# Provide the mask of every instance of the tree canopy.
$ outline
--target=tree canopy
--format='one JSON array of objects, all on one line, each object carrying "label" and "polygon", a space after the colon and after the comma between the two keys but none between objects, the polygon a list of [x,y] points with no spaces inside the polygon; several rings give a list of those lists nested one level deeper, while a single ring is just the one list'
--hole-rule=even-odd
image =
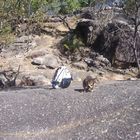
[{"label": "tree canopy", "polygon": [[0,16],[4,16],[5,14],[6,18],[8,15],[8,17],[12,15],[13,16],[17,15],[24,16],[28,17],[34,15],[32,14],[36,14],[39,11],[43,12],[52,11],[50,12],[65,14],[70,13],[80,8],[88,5],[92,2],[89,0],[1,0],[0,3]]}]

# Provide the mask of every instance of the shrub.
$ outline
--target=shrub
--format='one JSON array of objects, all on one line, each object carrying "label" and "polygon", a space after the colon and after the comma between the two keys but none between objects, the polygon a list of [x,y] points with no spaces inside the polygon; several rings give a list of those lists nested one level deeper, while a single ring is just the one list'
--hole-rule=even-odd
[{"label": "shrub", "polygon": [[84,47],[85,46],[81,39],[79,38],[77,38],[77,36],[73,34],[71,36],[67,37],[65,41],[64,40],[63,45],[64,51],[68,52],[67,51],[69,51],[71,53],[73,53],[81,47]]}]

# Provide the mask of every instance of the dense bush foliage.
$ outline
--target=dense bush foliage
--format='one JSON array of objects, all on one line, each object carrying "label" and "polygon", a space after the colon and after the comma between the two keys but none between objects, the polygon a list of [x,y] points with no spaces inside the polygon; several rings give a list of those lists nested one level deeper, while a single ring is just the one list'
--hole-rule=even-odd
[{"label": "dense bush foliage", "polygon": [[43,12],[49,10],[53,10],[53,12],[65,14],[65,13],[69,13],[74,11],[75,10],[79,9],[81,7],[86,6],[91,3],[90,2],[89,0],[1,0],[0,3],[0,13],[1,15],[5,14],[9,16],[12,15],[19,15],[30,16],[34,14],[39,10],[41,10]]},{"label": "dense bush foliage", "polygon": [[[44,15],[49,14],[57,15],[58,14],[65,14],[72,13],[76,10],[80,9],[82,7],[87,6],[92,2],[89,0],[0,0],[0,34],[7,33],[7,32],[9,33],[11,29],[10,28],[11,20],[16,19],[22,19],[24,18],[39,21],[43,19]],[[95,0],[91,0],[93,1]]]},{"label": "dense bush foliage", "polygon": [[[140,6],[140,0],[125,0],[124,4],[125,6],[124,7],[127,13],[133,15],[131,14],[135,14],[136,10],[139,10]],[[139,9],[136,9],[137,8]]]},{"label": "dense bush foliage", "polygon": [[66,37],[66,38],[63,43],[64,45],[63,46],[64,52],[69,52],[70,54],[75,52],[77,48],[78,49],[81,47],[85,47],[85,45],[82,41],[80,37],[79,39],[76,35],[72,34],[70,36]]},{"label": "dense bush foliage", "polygon": [[[9,18],[15,16],[21,16],[30,17],[40,12],[44,13],[45,12],[49,14],[51,13],[56,14],[60,14],[58,13],[64,14],[73,13],[74,11],[79,9],[83,7],[92,5],[92,7],[95,3],[104,2],[107,0],[0,0],[0,17],[4,19]],[[130,11],[134,11],[133,10],[135,4],[135,1],[139,1],[137,0],[125,0],[126,9]]]},{"label": "dense bush foliage", "polygon": [[[88,6],[94,5],[100,2],[104,2],[107,0],[0,0],[0,33],[5,31],[6,30],[11,28],[9,27],[8,27],[11,20],[11,19],[23,18],[28,18],[30,19],[35,18],[33,19],[38,20],[42,19],[44,14],[51,14],[55,15],[60,14],[66,14],[71,13],[71,15],[74,11],[78,10],[83,7]],[[134,11],[134,6],[136,1],[140,1],[138,0],[125,0],[125,7],[127,11],[132,12]],[[4,31],[1,30],[5,29],[4,30]]]}]

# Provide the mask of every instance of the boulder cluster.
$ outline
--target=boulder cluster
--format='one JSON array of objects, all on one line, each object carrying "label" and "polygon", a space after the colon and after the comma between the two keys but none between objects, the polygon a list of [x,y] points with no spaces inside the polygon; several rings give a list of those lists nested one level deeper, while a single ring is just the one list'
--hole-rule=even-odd
[{"label": "boulder cluster", "polygon": [[[131,21],[127,16],[121,13],[121,9],[119,15],[117,10],[116,13],[113,8],[109,10],[106,10],[109,12],[104,11],[104,14],[106,19],[108,14],[111,18],[106,21],[103,16],[97,17],[97,15],[91,11],[90,10],[90,15],[94,16],[94,18],[86,19],[85,18],[87,18],[85,14],[83,19],[77,24],[76,31],[78,37],[82,38],[82,39],[86,45],[88,47],[92,48],[92,50],[102,55],[109,60],[113,67],[114,66],[115,66],[123,68],[127,68],[130,66],[137,66],[136,56],[138,60],[139,58],[140,60],[140,31],[138,30],[136,38],[136,42],[134,39],[134,26]],[[115,12],[110,16],[110,12],[111,12]],[[135,54],[135,50],[136,50],[137,54]],[[135,49],[134,47],[134,42],[135,44]],[[101,23],[104,22],[104,24]],[[88,13],[89,15],[89,10]]]},{"label": "boulder cluster", "polygon": [[[44,21],[45,25],[40,27],[39,25],[35,23],[29,24],[25,22],[23,23],[18,23],[18,26],[14,26],[13,31],[19,31],[15,39],[11,44],[7,45],[0,43],[0,57],[1,61],[0,78],[0,88],[15,86],[39,86],[46,85],[50,84],[51,79],[56,69],[61,65],[65,65],[72,69],[75,77],[80,78],[75,74],[77,71],[85,71],[85,73],[92,72],[97,73],[102,75],[107,69],[114,68],[128,69],[129,68],[137,67],[137,63],[140,63],[140,54],[140,32],[139,27],[137,33],[136,40],[134,40],[134,25],[130,18],[129,18],[123,13],[122,9],[115,9],[111,8],[100,11],[95,11],[95,9],[87,9],[78,14],[78,19],[72,31],[67,31],[66,28],[62,28],[63,23],[60,19],[58,20],[53,17],[48,17],[49,21]],[[74,46],[71,48],[64,42],[65,38],[72,42]],[[81,47],[77,42],[79,38],[82,42]],[[19,71],[17,75],[17,70],[20,64],[21,66]],[[30,27],[31,32],[27,32],[27,25],[29,29]],[[76,40],[72,40],[75,35],[77,38]],[[8,66],[12,68],[9,70]],[[40,34],[37,34],[39,30]],[[135,42],[135,48],[133,47]],[[69,19],[73,17],[68,17]],[[26,28],[23,27],[26,25]],[[77,47],[76,49],[73,47]]]}]

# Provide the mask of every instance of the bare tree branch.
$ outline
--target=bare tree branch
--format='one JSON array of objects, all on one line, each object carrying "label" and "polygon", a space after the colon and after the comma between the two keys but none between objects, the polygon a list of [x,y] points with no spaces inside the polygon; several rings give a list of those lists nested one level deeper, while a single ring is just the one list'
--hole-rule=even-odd
[{"label": "bare tree branch", "polygon": [[70,30],[68,31],[72,31],[72,30],[66,20],[66,16],[63,17],[59,16],[58,16],[62,21],[65,26]]},{"label": "bare tree branch", "polygon": [[[0,71],[0,75],[3,75],[7,81],[4,83],[3,83],[1,79],[0,81],[0,86],[1,84],[3,89],[4,88],[9,87],[16,86],[16,81],[17,77],[19,74],[20,68],[20,64],[18,68],[18,69],[15,75],[14,77],[14,74],[15,72],[11,71],[13,70],[9,70],[5,71],[5,70],[1,72]],[[12,72],[11,76],[8,75],[9,72]]]}]

